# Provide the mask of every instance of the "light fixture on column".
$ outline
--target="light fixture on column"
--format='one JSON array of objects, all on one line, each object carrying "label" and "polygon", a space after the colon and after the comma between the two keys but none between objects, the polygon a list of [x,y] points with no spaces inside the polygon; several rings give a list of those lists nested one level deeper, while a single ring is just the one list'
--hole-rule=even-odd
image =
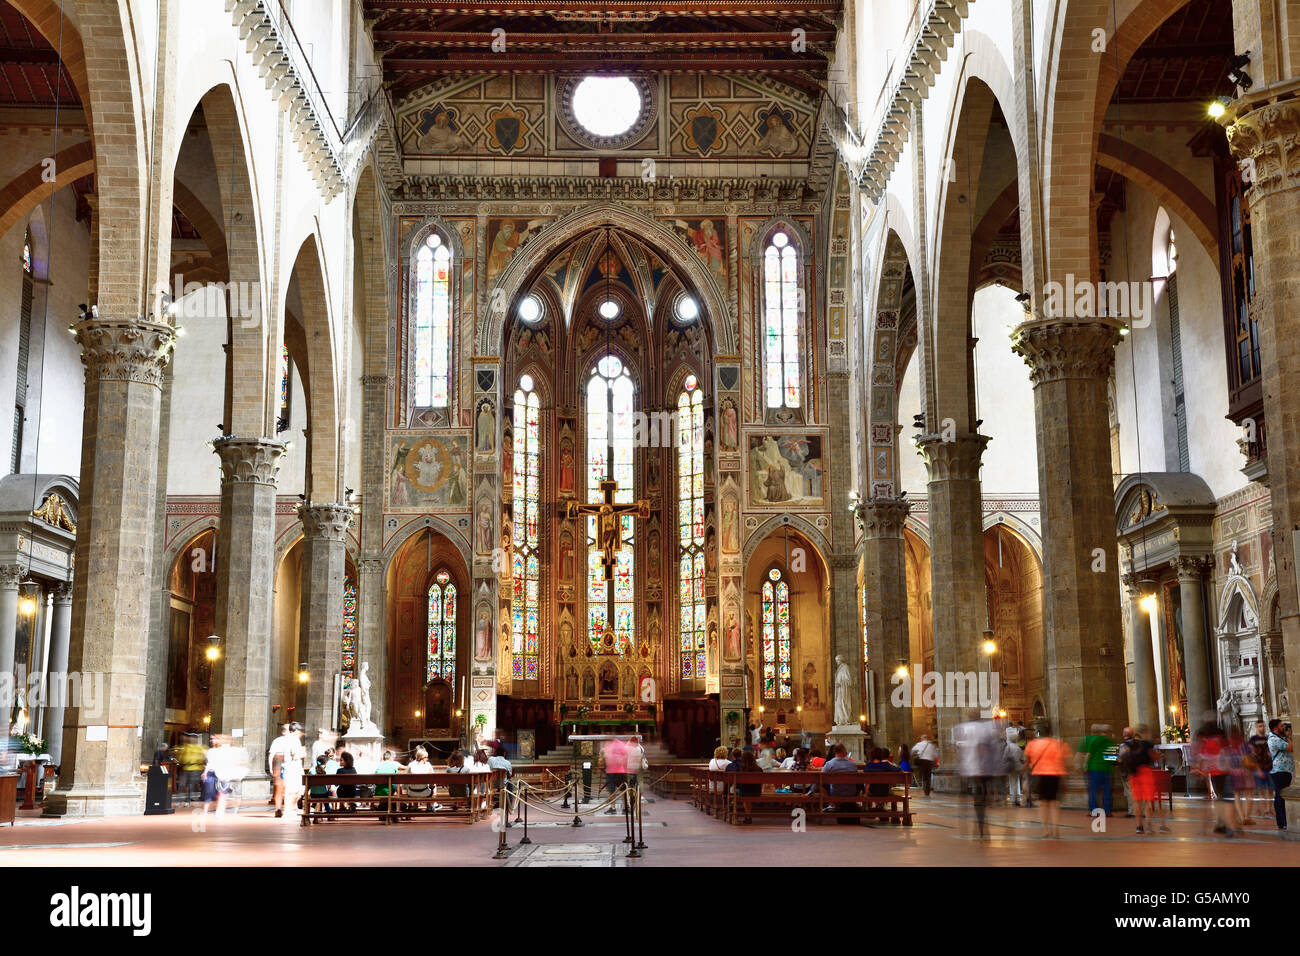
[{"label": "light fixture on column", "polygon": [[996,652],[997,646],[994,637],[994,632],[987,628],[983,633],[982,649],[985,655],[991,658]]},{"label": "light fixture on column", "polygon": [[18,606],[20,613],[25,617],[31,618],[35,613],[37,608],[37,598],[40,592],[40,585],[29,579],[20,584],[20,596]]},{"label": "light fixture on column", "polygon": [[909,673],[906,659],[900,658],[898,662],[898,666],[895,671],[895,676],[901,679],[906,679]]},{"label": "light fixture on column", "polygon": [[1231,66],[1226,78],[1235,86],[1248,90],[1253,86],[1253,79],[1244,71],[1244,66],[1250,62],[1250,57],[1249,53],[1234,55],[1231,60]]},{"label": "light fixture on column", "polygon": [[1209,103],[1207,110],[1208,115],[1212,119],[1217,120],[1221,118],[1226,114],[1228,105],[1231,103],[1231,98],[1224,96],[1219,96]]},{"label": "light fixture on column", "polygon": [[305,684],[309,682],[309,672],[307,662],[304,661],[299,664],[298,681],[301,684]]},{"label": "light fixture on column", "polygon": [[214,662],[220,658],[220,636],[213,634],[207,638],[208,646],[205,651],[205,657],[210,662]]}]

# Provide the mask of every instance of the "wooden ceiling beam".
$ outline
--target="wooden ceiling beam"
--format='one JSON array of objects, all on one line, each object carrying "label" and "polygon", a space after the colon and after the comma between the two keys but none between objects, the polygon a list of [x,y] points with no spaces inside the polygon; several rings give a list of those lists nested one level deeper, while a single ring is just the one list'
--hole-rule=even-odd
[{"label": "wooden ceiling beam", "polygon": [[823,58],[806,56],[780,59],[739,54],[708,56],[700,54],[678,57],[664,56],[554,55],[514,56],[468,53],[449,55],[445,58],[384,58],[384,68],[389,75],[398,74],[562,72],[703,72],[729,73],[749,71],[767,73],[803,73],[825,76],[828,62]]},{"label": "wooden ceiling beam", "polygon": [[742,17],[802,15],[824,17],[839,17],[842,7],[842,0],[752,0],[748,2],[728,2],[724,0],[674,0],[670,2],[651,2],[647,0],[579,0],[575,2],[548,2],[544,0],[487,0],[481,3],[468,3],[463,0],[365,0],[366,11],[372,16],[397,13],[443,15],[462,14],[495,16],[552,17],[563,19],[589,19],[611,21],[679,16],[709,17],[724,16]]},{"label": "wooden ceiling beam", "polygon": [[[789,49],[792,41],[790,32],[721,32],[605,33],[579,34],[509,31],[506,38],[508,48],[597,46],[618,47],[671,47],[694,48],[730,47],[768,47]],[[423,30],[376,30],[374,36],[376,43],[438,47],[477,47],[490,48],[495,39],[490,32],[447,32]],[[834,44],[837,32],[829,29],[815,29],[806,31],[805,41],[811,44]]]}]

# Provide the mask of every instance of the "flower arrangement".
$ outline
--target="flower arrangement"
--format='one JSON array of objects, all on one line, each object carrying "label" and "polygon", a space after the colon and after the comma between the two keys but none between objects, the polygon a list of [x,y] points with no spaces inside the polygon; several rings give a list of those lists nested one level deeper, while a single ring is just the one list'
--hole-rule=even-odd
[{"label": "flower arrangement", "polygon": [[1186,742],[1189,738],[1189,728],[1185,725],[1171,726],[1173,725],[1167,725],[1163,728],[1162,735],[1167,742]]},{"label": "flower arrangement", "polygon": [[576,712],[578,719],[585,719],[590,714],[591,710],[590,706],[586,703],[579,705]]},{"label": "flower arrangement", "polygon": [[17,736],[21,752],[25,754],[36,756],[46,753],[47,749],[47,742],[30,733],[24,733]]}]

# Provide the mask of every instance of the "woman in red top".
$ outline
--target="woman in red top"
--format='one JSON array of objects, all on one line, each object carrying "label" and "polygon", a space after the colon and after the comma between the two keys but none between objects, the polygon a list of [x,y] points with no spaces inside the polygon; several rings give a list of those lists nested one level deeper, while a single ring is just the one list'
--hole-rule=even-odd
[{"label": "woman in red top", "polygon": [[1067,773],[1066,765],[1071,753],[1069,744],[1050,736],[1050,726],[1045,720],[1036,725],[1038,736],[1027,743],[1025,750],[1026,765],[1030,771],[1032,781],[1040,803],[1040,814],[1044,829],[1043,838],[1059,838],[1059,820],[1060,812],[1059,795]]}]

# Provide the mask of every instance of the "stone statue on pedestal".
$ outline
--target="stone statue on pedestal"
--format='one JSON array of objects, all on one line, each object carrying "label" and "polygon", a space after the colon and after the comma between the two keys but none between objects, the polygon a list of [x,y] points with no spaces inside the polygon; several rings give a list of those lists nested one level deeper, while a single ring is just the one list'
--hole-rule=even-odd
[{"label": "stone statue on pedestal", "polygon": [[834,708],[833,713],[834,725],[838,727],[851,725],[850,699],[853,687],[853,676],[849,667],[843,660],[842,655],[836,655],[835,660],[837,665],[834,677]]},{"label": "stone statue on pedestal", "polygon": [[371,712],[370,681],[368,674],[368,662],[362,662],[359,677],[352,682],[346,693],[345,706],[349,719],[348,736],[367,735],[374,734],[377,730],[370,719]]}]

